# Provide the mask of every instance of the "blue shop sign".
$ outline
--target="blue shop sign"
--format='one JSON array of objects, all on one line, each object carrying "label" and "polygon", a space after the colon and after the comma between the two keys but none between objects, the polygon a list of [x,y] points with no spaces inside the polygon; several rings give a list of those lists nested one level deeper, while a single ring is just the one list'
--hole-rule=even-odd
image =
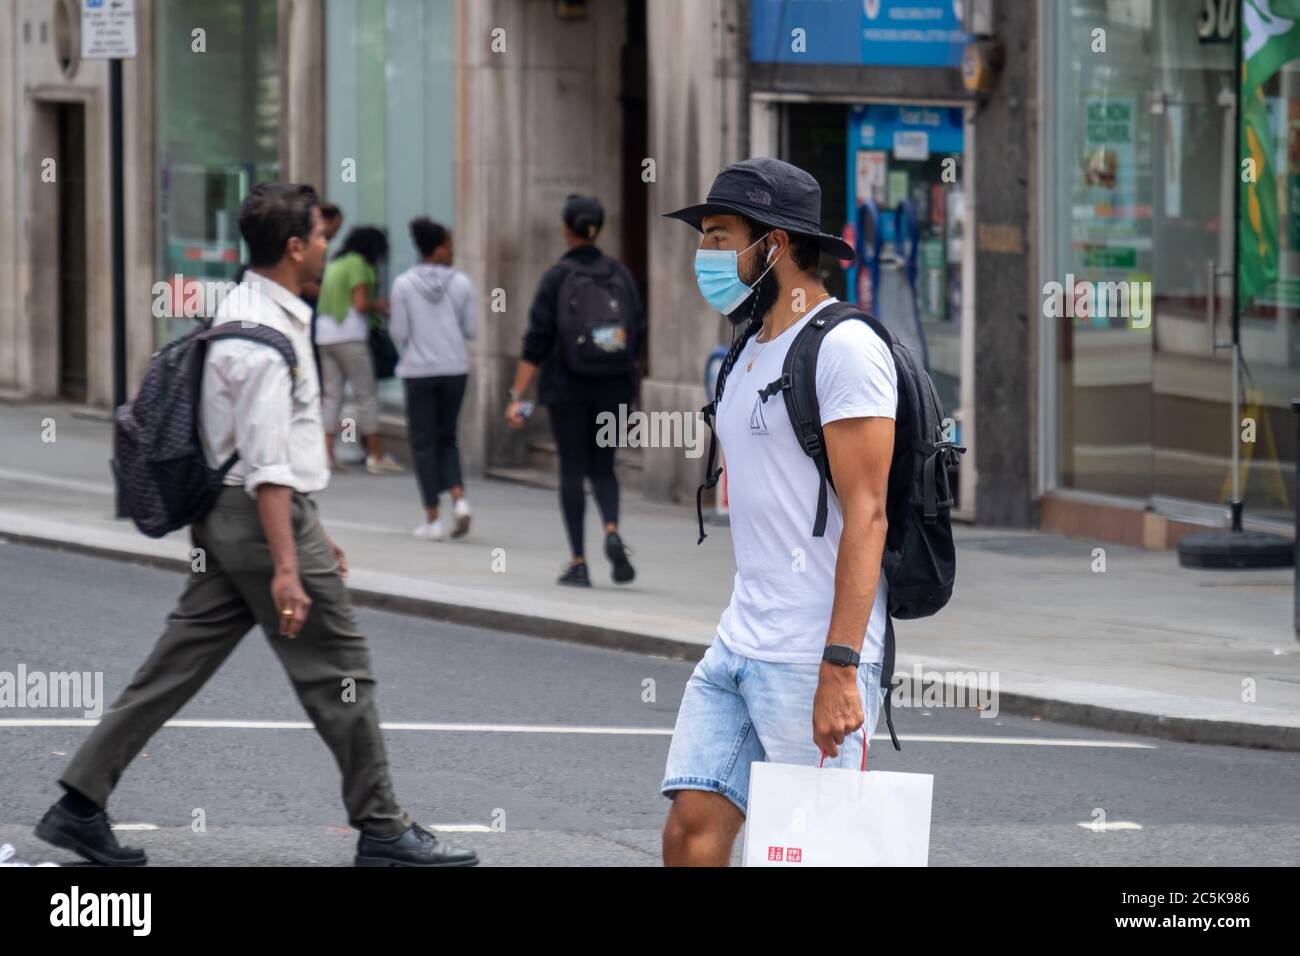
[{"label": "blue shop sign", "polygon": [[[751,0],[751,59],[755,62],[804,63],[936,67],[959,67],[968,35],[962,30],[961,0]],[[804,31],[798,38],[794,33],[796,29]]]},{"label": "blue shop sign", "polygon": [[[850,119],[850,151],[857,149],[883,150],[893,152],[901,141],[923,141],[926,153],[961,153],[963,149],[963,119],[961,107],[929,107],[873,104],[853,108]],[[900,159],[915,157],[895,155]]]}]

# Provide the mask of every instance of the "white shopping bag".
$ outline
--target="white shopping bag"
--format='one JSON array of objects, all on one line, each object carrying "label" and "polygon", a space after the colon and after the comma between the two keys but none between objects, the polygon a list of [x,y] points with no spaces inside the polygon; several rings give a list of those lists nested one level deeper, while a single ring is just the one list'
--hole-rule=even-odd
[{"label": "white shopping bag", "polygon": [[824,768],[754,761],[751,770],[743,861],[745,866],[927,866],[928,860],[933,775],[924,774]]}]

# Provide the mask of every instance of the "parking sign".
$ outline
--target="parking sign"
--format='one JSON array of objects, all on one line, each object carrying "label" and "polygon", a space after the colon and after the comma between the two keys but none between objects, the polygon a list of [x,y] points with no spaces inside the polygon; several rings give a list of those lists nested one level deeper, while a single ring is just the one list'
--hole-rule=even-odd
[{"label": "parking sign", "polygon": [[116,59],[133,58],[137,55],[135,9],[135,0],[84,0],[81,19],[81,55],[83,59]]}]

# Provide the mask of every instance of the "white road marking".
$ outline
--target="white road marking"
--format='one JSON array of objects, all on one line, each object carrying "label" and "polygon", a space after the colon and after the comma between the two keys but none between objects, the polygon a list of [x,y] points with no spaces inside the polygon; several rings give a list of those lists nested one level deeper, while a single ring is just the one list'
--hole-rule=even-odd
[{"label": "white road marking", "polygon": [[104,484],[65,478],[7,468],[0,468],[0,479],[36,484],[84,493],[112,495],[116,492],[113,484]]},{"label": "white road marking", "polygon": [[[415,722],[380,722],[383,730],[408,730],[437,732],[594,734],[599,735],[654,735],[671,736],[673,728],[651,728],[571,725],[526,725]],[[268,721],[176,719],[165,722],[164,726],[174,728],[277,730],[313,730],[315,725],[306,721]],[[92,727],[100,722],[95,719],[63,718],[37,719],[0,719],[0,727]]]},{"label": "white road marking", "polygon": [[[920,742],[990,744],[1009,745],[1083,747],[1125,749],[1158,749],[1156,745],[1139,742],[1081,739],[1073,738],[992,737],[953,735],[912,735],[898,734],[899,741]],[[873,734],[872,741],[889,739],[888,734]]]},{"label": "white road marking", "polygon": [[486,833],[495,832],[499,832],[488,826],[480,824],[425,824],[425,828],[443,832],[481,832]]},{"label": "white road marking", "polygon": [[[468,832],[481,833],[502,832],[482,824],[424,824],[426,828],[444,832]],[[115,831],[152,831],[160,829],[158,825],[146,823],[114,823],[111,828]]]},{"label": "white road marking", "polygon": [[[381,729],[398,731],[566,734],[593,735],[672,736],[673,728],[584,725],[443,723],[439,722],[381,722]],[[919,743],[976,744],[1081,747],[1120,749],[1157,749],[1156,745],[1138,742],[1066,738],[988,737],[957,735],[916,735],[900,734],[898,740]],[[314,730],[314,725],[306,721],[272,721],[176,719],[165,722],[164,727],[203,729],[303,730]],[[92,727],[100,721],[93,719],[69,718],[0,719],[0,729],[8,727]],[[872,741],[889,740],[888,734],[877,734],[872,737]]]},{"label": "white road marking", "polygon": [[1093,821],[1081,822],[1076,825],[1084,828],[1099,832],[1117,830],[1139,830],[1143,829],[1141,825],[1135,822],[1127,821],[1119,821],[1100,823]]}]

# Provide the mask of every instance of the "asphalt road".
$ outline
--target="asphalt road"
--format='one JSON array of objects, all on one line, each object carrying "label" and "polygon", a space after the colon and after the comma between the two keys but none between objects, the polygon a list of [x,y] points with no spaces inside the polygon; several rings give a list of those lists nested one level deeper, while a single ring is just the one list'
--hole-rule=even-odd
[{"label": "asphalt road", "polygon": [[[386,738],[398,797],[421,824],[458,828],[449,838],[475,847],[487,865],[657,865],[659,833],[669,803],[657,792],[676,710],[692,664],[452,625],[363,609],[359,615],[372,646],[382,720],[416,726],[389,729]],[[908,708],[894,712],[905,750],[893,752],[881,722],[871,754],[877,768],[935,774],[930,865],[1300,865],[1300,755],[1139,738],[1008,715],[988,720],[969,710]],[[313,730],[290,727],[164,727],[125,774],[109,807],[118,824],[151,827],[119,836],[146,849],[155,865],[350,865],[355,839],[341,808],[336,766]],[[103,671],[105,706],[122,690],[156,638],[183,582],[177,573],[6,542],[0,545],[0,672]],[[82,718],[81,711],[0,707],[0,843],[13,843],[21,860],[73,862],[71,855],[37,841],[30,829],[59,791],[54,778],[87,732],[83,726],[15,726],[11,721]],[[306,719],[261,631],[253,631],[178,720],[301,723]],[[1099,808],[1113,830],[1090,829]],[[201,809],[206,831],[191,827]]]}]

